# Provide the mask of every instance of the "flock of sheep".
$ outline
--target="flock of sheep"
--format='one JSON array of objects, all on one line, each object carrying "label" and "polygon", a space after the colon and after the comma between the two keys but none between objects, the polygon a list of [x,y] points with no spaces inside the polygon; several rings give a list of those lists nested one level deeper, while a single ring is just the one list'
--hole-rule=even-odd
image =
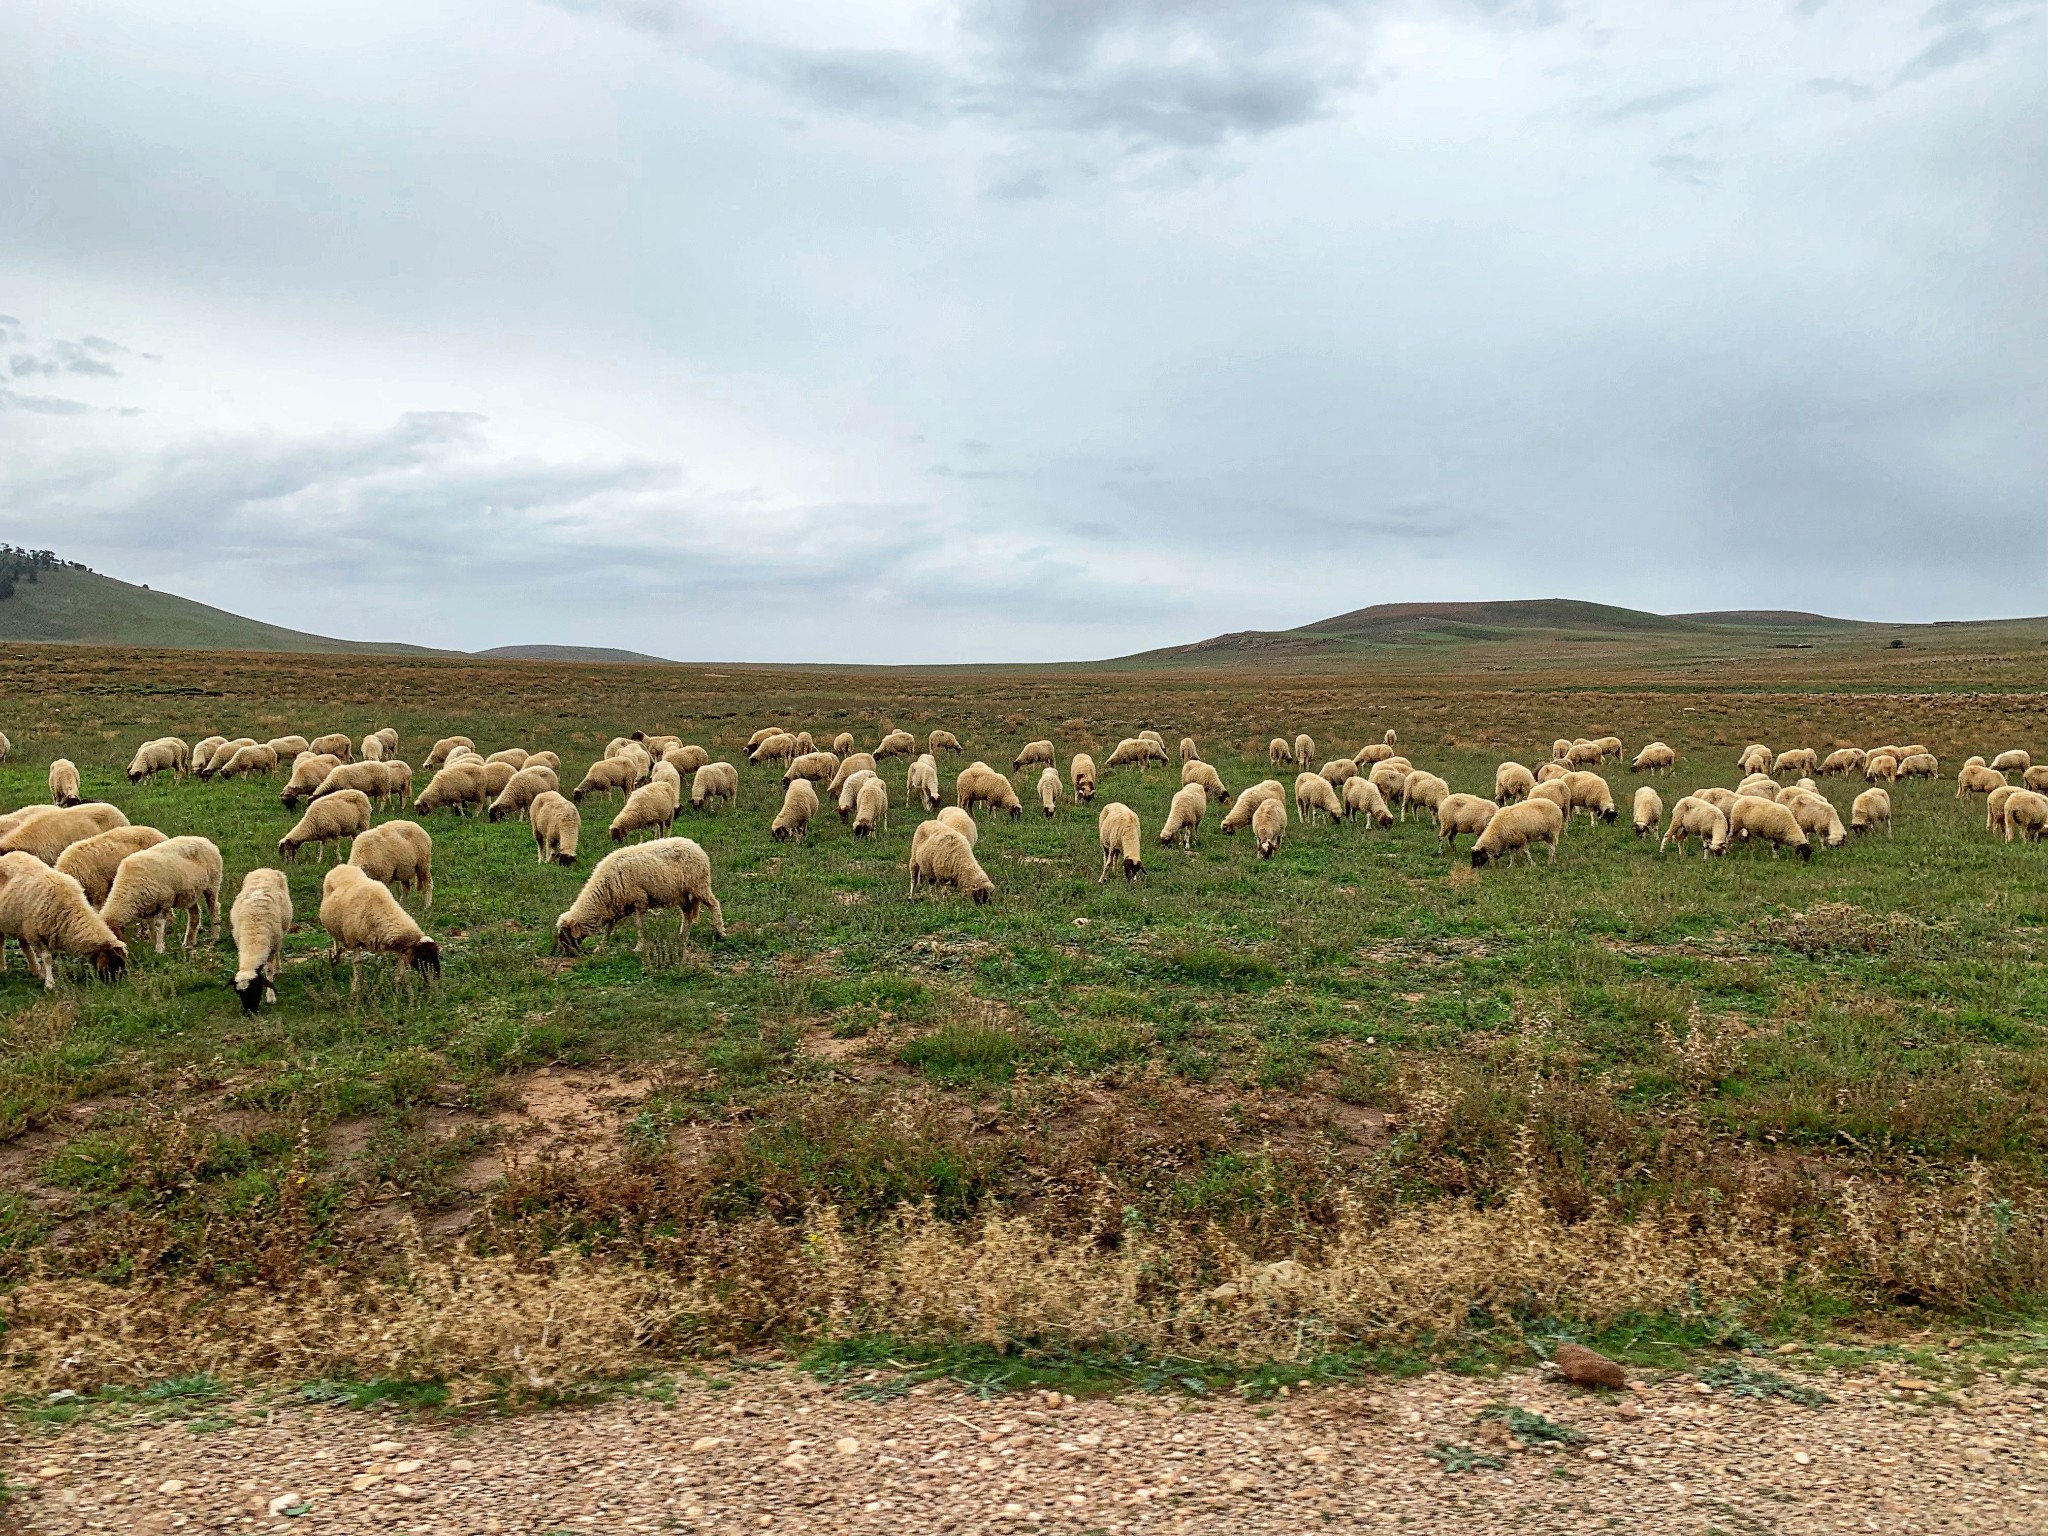
[{"label": "flock of sheep", "polygon": [[[318,919],[358,987],[363,956],[386,953],[415,972],[439,974],[439,949],[400,899],[431,909],[433,837],[418,820],[373,821],[374,810],[411,800],[416,817],[444,810],[527,822],[541,863],[576,863],[583,802],[601,794],[622,800],[607,829],[617,847],[597,863],[554,932],[564,954],[631,917],[642,942],[647,911],[676,909],[685,944],[701,911],[718,937],[726,932],[707,854],[695,841],[671,834],[685,796],[694,810],[738,803],[740,770],[679,737],[640,732],[616,739],[565,794],[558,755],[512,747],[484,755],[466,735],[437,740],[422,762],[429,781],[414,794],[414,769],[397,757],[398,733],[386,727],[354,743],[345,735],[150,740],[135,751],[128,778],[287,776],[279,800],[300,817],[276,845],[281,865],[308,847],[349,853],[323,879]],[[0,970],[11,938],[51,989],[58,956],[82,957],[109,980],[125,969],[127,930],[149,924],[162,954],[170,921],[182,918],[182,945],[219,937],[223,858],[212,841],[131,824],[115,805],[82,799],[78,768],[64,757],[49,766],[50,801],[0,815]],[[1556,846],[1575,813],[1612,824],[1620,814],[1600,766],[1625,754],[1618,737],[1558,739],[1540,767],[1501,762],[1489,798],[1460,791],[1398,753],[1392,730],[1379,742],[1310,770],[1317,748],[1310,735],[1272,739],[1271,762],[1298,767],[1291,793],[1297,821],[1358,819],[1380,827],[1413,813],[1432,817],[1446,852],[1469,834],[1474,868]],[[954,775],[953,804],[942,806],[939,755],[963,751],[953,733],[891,730],[868,752],[843,731],[822,749],[810,733],[766,726],[747,743],[749,765],[781,764],[782,802],[769,828],[776,841],[802,840],[824,797],[859,838],[887,833],[892,800],[881,764],[905,757],[904,799],[926,814],[909,843],[910,892],[942,886],[987,903],[995,886],[976,856],[979,811],[1020,816],[1025,805],[1010,775],[976,760]],[[1699,789],[1666,809],[1655,787],[1637,788],[1631,807],[1634,832],[1717,856],[1738,841],[1811,852],[1892,822],[1889,783],[1939,774],[1937,759],[1920,744],[1818,752],[1750,745],[1738,757],[1739,785]],[[1180,779],[1157,839],[1189,848],[1214,802],[1226,835],[1248,826],[1260,858],[1274,854],[1290,828],[1287,787],[1270,778],[1235,794],[1188,737],[1179,741]],[[271,1000],[294,910],[282,868],[248,871],[229,912],[238,965],[232,984],[249,1012]],[[2048,769],[2018,750],[1969,759],[1957,776],[1957,794],[1985,796],[1988,829],[2010,841],[2048,836]],[[1099,771],[1090,753],[1073,754],[1062,779],[1053,742],[1034,740],[1015,754],[1010,774],[1036,774],[1035,795],[1045,816],[1094,801]],[[1143,829],[1134,808],[1115,800],[1099,808],[1100,880],[1143,872]],[[1150,729],[1117,744],[1104,768],[1171,766],[1165,739]],[[1812,776],[1863,776],[1847,828]],[[1631,759],[1638,774],[1671,774],[1677,753],[1654,741]]]}]

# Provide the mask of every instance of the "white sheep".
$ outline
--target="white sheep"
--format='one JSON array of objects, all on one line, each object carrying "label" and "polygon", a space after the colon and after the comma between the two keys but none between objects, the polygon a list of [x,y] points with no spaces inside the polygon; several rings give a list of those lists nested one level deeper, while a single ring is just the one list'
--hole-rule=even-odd
[{"label": "white sheep", "polygon": [[[2002,832],[2005,826],[2005,806],[2013,793],[2020,792],[2019,786],[2003,785],[1986,796],[1986,830],[1990,832]],[[58,863],[62,867],[63,859]]]},{"label": "white sheep", "polygon": [[699,768],[693,775],[690,794],[692,810],[702,810],[711,802],[722,799],[730,806],[737,806],[740,780],[736,766],[722,761],[714,761]]},{"label": "white sheep", "polygon": [[[393,760],[379,760],[374,762],[334,763],[318,781],[310,792],[295,793],[290,805],[302,800],[314,800],[352,789],[369,796],[374,803],[391,804],[396,776],[394,770],[403,769],[403,788],[410,789],[410,768]],[[323,755],[312,762],[330,761],[329,755]]]},{"label": "white sheep", "polygon": [[1602,760],[1612,758],[1618,762],[1624,755],[1623,741],[1618,737],[1609,735],[1595,739],[1595,745],[1600,749]]},{"label": "white sheep", "polygon": [[640,743],[627,740],[618,743],[604,755],[608,758],[624,761],[632,765],[635,775],[635,783],[644,781],[650,773],[656,758]]},{"label": "white sheep", "polygon": [[777,841],[806,838],[809,821],[818,811],[819,801],[813,782],[806,779],[798,779],[790,782],[786,789],[784,801],[771,825],[771,836]]},{"label": "white sheep", "polygon": [[2024,772],[2032,766],[2032,759],[2027,751],[2020,749],[2011,749],[1998,753],[1991,762],[1990,766],[2001,773]]},{"label": "white sheep", "polygon": [[781,780],[785,786],[796,779],[805,779],[820,783],[829,782],[837,773],[840,759],[836,753],[813,751],[796,756],[789,761]]},{"label": "white sheep", "polygon": [[72,843],[55,859],[54,868],[78,881],[89,903],[97,907],[104,902],[120,863],[127,855],[166,841],[166,835],[154,827],[130,825],[115,828]]},{"label": "white sheep", "polygon": [[1184,762],[1181,774],[1181,784],[1197,786],[1220,804],[1228,804],[1231,796],[1220,775],[1212,765],[1198,758]]},{"label": "white sheep", "polygon": [[622,798],[638,786],[642,775],[636,763],[631,759],[620,757],[606,757],[593,762],[570,793],[570,798],[579,802],[587,796],[618,793]]},{"label": "white sheep", "polygon": [[1276,766],[1291,765],[1296,761],[1292,743],[1284,737],[1275,737],[1270,741],[1268,749],[1271,763]]},{"label": "white sheep", "polygon": [[1699,796],[1684,796],[1672,807],[1670,820],[1658,847],[1659,854],[1675,840],[1682,854],[1688,836],[1700,839],[1702,858],[1725,853],[1728,841],[1728,820],[1722,808]]},{"label": "white sheep", "polygon": [[678,771],[679,775],[692,773],[712,760],[708,750],[699,744],[684,743],[663,752],[662,760]]},{"label": "white sheep", "polygon": [[1582,738],[1571,743],[1563,762],[1571,769],[1595,767],[1605,756],[1598,742]]},{"label": "white sheep", "polygon": [[1294,763],[1304,768],[1318,754],[1314,738],[1305,732],[1296,736],[1292,745]]},{"label": "white sheep", "polygon": [[1345,812],[1345,806],[1331,782],[1319,773],[1304,772],[1297,774],[1294,786],[1294,798],[1298,817],[1306,824],[1312,823],[1318,813],[1328,816],[1332,821],[1341,820]]},{"label": "white sheep", "polygon": [[63,852],[74,843],[130,823],[127,816],[116,807],[98,802],[88,802],[69,807],[39,806],[0,838],[0,852],[19,851],[30,853],[47,865],[54,866]]},{"label": "white sheep", "polygon": [[1584,810],[1590,818],[1613,824],[1618,818],[1618,812],[1609,786],[1602,776],[1593,772],[1573,771],[1565,781],[1571,795],[1570,810]]},{"label": "white sheep", "polygon": [[252,743],[237,749],[224,764],[217,757],[213,766],[213,776],[220,778],[235,778],[265,776],[275,772],[280,763],[279,754],[266,743]]},{"label": "white sheep", "polygon": [[1533,776],[1537,784],[1563,779],[1573,771],[1569,763],[1563,760],[1554,759],[1538,766]]},{"label": "white sheep", "polygon": [[494,822],[510,817],[525,818],[534,800],[547,791],[559,791],[559,780],[555,771],[541,764],[529,764],[515,772],[489,807],[488,819]]},{"label": "white sheep", "polygon": [[1270,859],[1280,846],[1287,829],[1286,803],[1283,796],[1270,796],[1259,801],[1252,812],[1251,825],[1258,854],[1262,860]]},{"label": "white sheep", "polygon": [[[349,736],[341,731],[321,735],[308,742],[302,737],[293,739],[299,743],[295,750],[309,750],[334,756],[343,761],[351,761],[353,754],[353,744]],[[289,760],[284,747],[278,747],[279,757]]]},{"label": "white sheep", "polygon": [[842,756],[838,766],[826,785],[825,794],[830,797],[838,796],[847,781],[858,772],[878,772],[878,762],[872,753],[854,752]]},{"label": "white sheep", "polygon": [[1915,753],[1909,753],[1898,760],[1896,772],[1899,778],[1935,778],[1939,771],[1938,759],[1932,754],[1922,751]]},{"label": "white sheep", "polygon": [[1042,771],[1037,782],[1037,790],[1043,812],[1048,819],[1055,817],[1064,791],[1064,786],[1056,766],[1047,765]]},{"label": "white sheep", "polygon": [[1821,763],[1817,772],[1823,776],[1843,776],[1861,771],[1865,761],[1865,754],[1862,749],[1849,747],[1832,750]]},{"label": "white sheep", "polygon": [[722,908],[712,888],[712,869],[707,853],[690,838],[670,837],[615,850],[597,863],[573,904],[561,915],[556,927],[556,946],[562,953],[574,955],[591,935],[605,936],[630,914],[636,926],[636,952],[645,949],[644,916],[648,910],[675,908],[680,910],[679,934],[687,947],[699,910],[707,914],[715,937],[725,938]]},{"label": "white sheep", "polygon": [[1958,772],[1956,798],[1960,799],[1969,794],[1989,794],[1993,791],[2007,786],[2007,780],[2004,773],[1987,766],[1977,765],[1966,765]]},{"label": "white sheep", "polygon": [[1532,770],[1517,761],[1503,761],[1497,766],[1494,784],[1494,800],[1499,804],[1504,805],[1526,799],[1536,780]]},{"label": "white sheep", "polygon": [[849,820],[857,807],[860,786],[869,780],[880,776],[876,770],[861,769],[846,778],[840,787],[835,804],[839,818],[844,822]]},{"label": "white sheep", "polygon": [[1437,808],[1451,792],[1446,781],[1437,775],[1424,771],[1408,773],[1403,782],[1400,796],[1404,821],[1408,807],[1418,807],[1434,815]]},{"label": "white sheep", "polygon": [[1153,744],[1138,737],[1122,738],[1104,764],[1106,769],[1133,764],[1139,765],[1141,770],[1154,760],[1155,750]]},{"label": "white sheep", "polygon": [[367,829],[356,838],[347,861],[401,896],[407,888],[420,897],[423,909],[431,909],[433,902],[433,840],[426,827],[411,821],[393,820]]},{"label": "white sheep", "polygon": [[1475,840],[1471,852],[1471,866],[1481,869],[1498,857],[1511,864],[1515,853],[1520,852],[1527,863],[1533,863],[1533,847],[1539,843],[1546,845],[1549,858],[1553,863],[1564,824],[1564,812],[1548,798],[1533,796],[1526,801],[1500,808]]},{"label": "white sheep", "polygon": [[970,810],[985,805],[994,810],[1007,810],[1013,821],[1022,815],[1021,801],[1007,778],[986,764],[977,760],[956,776],[955,804],[960,808]]},{"label": "white sheep", "polygon": [[921,824],[913,840],[910,862],[910,895],[914,899],[920,882],[929,886],[950,885],[979,904],[988,904],[994,891],[993,883],[975,857],[973,847],[960,832],[941,822],[934,820]]},{"label": "white sheep", "polygon": [[1339,758],[1327,762],[1318,770],[1319,774],[1334,786],[1340,787],[1347,780],[1359,773],[1357,764],[1351,758]]},{"label": "white sheep", "polygon": [[1889,783],[1895,782],[1898,776],[1899,762],[1894,754],[1879,751],[1870,753],[1865,759],[1863,771],[1866,782],[1875,782],[1880,778]]},{"label": "white sheep", "polygon": [[[237,952],[237,967],[232,984],[246,1014],[256,1013],[264,1002],[276,1002],[275,983],[283,963],[284,939],[293,922],[293,910],[287,879],[282,871],[265,867],[248,871],[230,910],[229,927]],[[382,742],[373,736],[366,741]]]},{"label": "white sheep", "polygon": [[1194,834],[1199,828],[1204,818],[1208,802],[1208,794],[1200,783],[1185,783],[1172,797],[1168,815],[1159,835],[1159,843],[1169,846],[1178,835],[1184,848],[1191,849]]},{"label": "white sheep", "polygon": [[492,794],[486,766],[481,759],[460,759],[444,764],[414,800],[414,814],[423,816],[443,807],[452,807],[460,815],[472,809],[486,814]]},{"label": "white sheep", "polygon": [[1735,789],[1737,798],[1752,797],[1775,801],[1780,786],[1776,782],[1769,774],[1750,774],[1742,780]]},{"label": "white sheep", "polygon": [[856,797],[856,807],[851,829],[854,837],[867,838],[886,833],[889,800],[886,783],[878,773],[862,781]]},{"label": "white sheep", "polygon": [[1344,801],[1347,814],[1364,818],[1366,825],[1389,826],[1394,818],[1381,793],[1366,776],[1360,775],[1347,780],[1344,786]]},{"label": "white sheep", "polygon": [[914,754],[917,748],[916,738],[906,730],[899,728],[890,731],[879,741],[872,754],[877,762],[895,756],[908,756]]},{"label": "white sheep", "polygon": [[1142,870],[1141,830],[1137,813],[1123,802],[1111,802],[1102,807],[1098,815],[1098,837],[1103,859],[1098,884],[1105,882],[1112,867],[1120,862],[1126,879],[1135,879]]},{"label": "white sheep", "polygon": [[1567,757],[1573,744],[1572,740],[1564,738],[1553,739],[1550,761],[1563,763]]},{"label": "white sheep", "polygon": [[1201,758],[1201,754],[1192,736],[1183,736],[1179,743],[1179,753],[1184,764]]},{"label": "white sheep", "polygon": [[195,754],[194,771],[201,779],[209,779],[217,773],[243,748],[258,745],[253,738],[240,737],[232,739],[221,739],[203,761]]},{"label": "white sheep", "polygon": [[56,990],[55,958],[60,955],[77,955],[91,960],[100,979],[111,982],[119,978],[126,967],[127,948],[88,903],[77,881],[24,852],[0,853],[0,968],[4,968],[4,941],[11,937],[20,944],[31,970],[41,977],[47,990]]},{"label": "white sheep", "polygon": [[528,813],[537,849],[537,862],[544,864],[551,862],[571,867],[576,861],[580,831],[580,813],[574,803],[554,789],[540,793],[529,806]]},{"label": "white sheep", "polygon": [[1466,793],[1453,793],[1444,797],[1436,807],[1440,850],[1456,853],[1456,837],[1468,833],[1477,839],[1501,808],[1495,802]]},{"label": "white sheep", "polygon": [[2018,789],[2008,801],[2005,808],[2005,839],[2009,844],[2017,836],[2024,841],[2040,841],[2048,836],[2048,797],[2034,791]]},{"label": "white sheep", "polygon": [[132,785],[163,772],[171,772],[179,777],[183,776],[190,759],[189,750],[182,739],[175,737],[162,737],[142,744],[137,750],[128,767],[127,774]]},{"label": "white sheep", "polygon": [[1555,805],[1568,820],[1572,805],[1571,787],[1563,777],[1540,782],[1533,787],[1524,803],[1542,800]]},{"label": "white sheep", "polygon": [[1783,750],[1776,755],[1768,771],[1775,776],[1787,773],[1808,774],[1817,771],[1819,759],[1816,749],[1802,747]]},{"label": "white sheep", "polygon": [[341,766],[340,759],[331,754],[317,754],[308,750],[299,754],[293,759],[286,783],[280,791],[280,803],[289,810],[317,791],[333,771]]},{"label": "white sheep", "polygon": [[1071,759],[1068,778],[1077,804],[1091,803],[1096,792],[1097,774],[1094,758],[1088,753],[1077,753]]},{"label": "white sheep", "polygon": [[206,768],[215,750],[224,745],[228,738],[216,734],[204,737],[192,745],[190,760],[190,771],[203,777]]},{"label": "white sheep", "polygon": [[1368,780],[1390,804],[1398,800],[1408,777],[1414,770],[1395,759],[1386,759],[1374,763],[1368,773]]},{"label": "white sheep", "polygon": [[290,764],[298,755],[315,749],[305,736],[297,734],[285,734],[270,739],[264,743],[275,755],[279,764]]},{"label": "white sheep", "polygon": [[342,790],[310,802],[298,823],[278,842],[277,851],[284,862],[295,862],[300,848],[309,843],[321,847],[323,864],[331,851],[328,845],[358,836],[371,827],[372,811],[368,797],[358,790]]},{"label": "white sheep", "polygon": [[59,757],[52,762],[49,768],[47,781],[51,804],[60,807],[69,807],[79,805],[81,798],[81,787],[79,769],[69,758]]},{"label": "white sheep", "polygon": [[1637,838],[1656,833],[1659,829],[1663,818],[1664,808],[1661,797],[1652,787],[1646,785],[1638,788],[1633,798],[1632,807],[1633,828]]},{"label": "white sheep", "polygon": [[1739,756],[1736,765],[1739,771],[1745,774],[1768,773],[1774,759],[1770,747],[1761,743],[1752,743],[1745,747]]},{"label": "white sheep", "polygon": [[1369,744],[1360,748],[1354,755],[1354,761],[1363,769],[1369,769],[1369,765],[1385,760],[1395,755],[1394,747],[1389,743],[1382,742]]},{"label": "white sheep", "polygon": [[934,729],[927,735],[926,752],[934,758],[942,751],[961,752],[963,748],[959,739],[953,732],[942,729]]},{"label": "white sheep", "polygon": [[1632,765],[1633,770],[1639,773],[1670,773],[1675,768],[1676,754],[1670,746],[1661,741],[1653,741],[1642,748],[1634,758]]},{"label": "white sheep", "polygon": [[610,823],[609,836],[614,843],[622,843],[634,832],[653,831],[659,839],[669,836],[678,808],[677,795],[667,783],[658,781],[641,786],[632,793]]},{"label": "white sheep", "polygon": [[1242,791],[1220,824],[1220,829],[1226,836],[1250,825],[1259,803],[1268,798],[1284,798],[1286,792],[1279,780],[1267,779]]},{"label": "white sheep", "polygon": [[1841,847],[1848,835],[1833,805],[1817,793],[1798,792],[1785,805],[1809,840],[1818,839],[1829,847]]},{"label": "white sheep", "polygon": [[361,761],[372,762],[381,762],[391,755],[391,750],[380,735],[373,733],[362,738],[359,747],[358,756]]},{"label": "white sheep", "polygon": [[341,864],[328,871],[323,881],[319,920],[331,941],[330,960],[337,963],[345,953],[351,960],[351,995],[359,993],[361,964],[364,954],[390,953],[401,966],[437,978],[441,968],[439,945],[426,935],[389,889],[354,864]]},{"label": "white sheep", "polygon": [[213,943],[219,942],[219,890],[224,870],[220,850],[208,839],[198,836],[179,836],[130,854],[119,865],[99,915],[117,938],[125,939],[125,930],[134,923],[155,920],[155,952],[164,954],[168,921],[178,912],[188,912],[180,948],[190,949],[211,913]]},{"label": "white sheep", "polygon": [[1768,843],[1775,858],[1782,846],[1796,849],[1802,861],[1810,861],[1812,852],[1811,842],[1791,811],[1773,800],[1740,795],[1729,810],[1730,837],[1735,841],[1755,841]]},{"label": "white sheep", "polygon": [[906,776],[906,798],[908,803],[921,806],[927,813],[936,810],[940,805],[942,797],[935,756],[928,752],[913,760]]}]

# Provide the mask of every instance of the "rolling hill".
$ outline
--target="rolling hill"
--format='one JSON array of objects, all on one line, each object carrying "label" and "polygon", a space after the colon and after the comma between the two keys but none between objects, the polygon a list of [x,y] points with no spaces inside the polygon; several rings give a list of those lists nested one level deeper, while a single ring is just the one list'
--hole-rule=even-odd
[{"label": "rolling hill", "polygon": [[520,660],[633,665],[679,665],[669,659],[629,650],[613,648],[541,644],[527,644],[496,647],[472,653],[478,657]]}]

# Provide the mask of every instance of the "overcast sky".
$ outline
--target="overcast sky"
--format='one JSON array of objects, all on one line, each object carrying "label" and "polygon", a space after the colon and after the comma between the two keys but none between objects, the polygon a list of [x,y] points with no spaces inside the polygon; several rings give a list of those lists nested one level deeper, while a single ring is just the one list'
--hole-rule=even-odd
[{"label": "overcast sky", "polygon": [[1907,620],[2048,612],[2048,10],[2042,0],[956,0],[346,0],[40,0],[0,7],[0,535],[250,615],[318,632],[469,648],[531,641],[621,645],[685,659],[938,661],[1077,658],[1298,623],[1379,601],[1569,595],[1665,611],[1765,605]]}]

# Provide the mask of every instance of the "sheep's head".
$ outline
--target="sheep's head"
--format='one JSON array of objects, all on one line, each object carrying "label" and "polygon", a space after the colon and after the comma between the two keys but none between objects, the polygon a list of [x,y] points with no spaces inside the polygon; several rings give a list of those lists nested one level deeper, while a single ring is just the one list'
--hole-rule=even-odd
[{"label": "sheep's head", "polygon": [[1490,856],[1485,849],[1475,846],[1471,853],[1471,866],[1474,870],[1483,868],[1488,864]]},{"label": "sheep's head", "polygon": [[291,863],[296,861],[297,845],[288,837],[280,840],[277,846],[279,856],[284,862]]},{"label": "sheep's head", "polygon": [[240,1000],[244,1014],[254,1014],[258,1012],[263,1001],[266,988],[265,980],[260,973],[237,974],[234,980],[233,987]]},{"label": "sheep's head", "polygon": [[1812,857],[1812,847],[1810,842],[1803,842],[1798,845],[1798,852],[1802,862],[1810,862]]},{"label": "sheep's head", "polygon": [[983,885],[978,887],[972,892],[972,899],[976,905],[988,905],[992,895],[992,885]]},{"label": "sheep's head", "polygon": [[570,956],[577,955],[588,930],[565,914],[559,919],[555,932],[555,947],[558,953]]},{"label": "sheep's head", "polygon": [[93,957],[96,973],[101,981],[111,983],[119,980],[125,972],[127,951],[124,943],[117,937],[114,943],[99,950]]},{"label": "sheep's head", "polygon": [[1614,806],[1610,805],[1599,810],[1598,814],[1601,820],[1609,824],[1616,822],[1618,818],[1618,811]]},{"label": "sheep's head", "polygon": [[416,973],[437,978],[441,975],[441,957],[437,942],[431,939],[422,939],[413,948],[407,959],[409,965]]}]

